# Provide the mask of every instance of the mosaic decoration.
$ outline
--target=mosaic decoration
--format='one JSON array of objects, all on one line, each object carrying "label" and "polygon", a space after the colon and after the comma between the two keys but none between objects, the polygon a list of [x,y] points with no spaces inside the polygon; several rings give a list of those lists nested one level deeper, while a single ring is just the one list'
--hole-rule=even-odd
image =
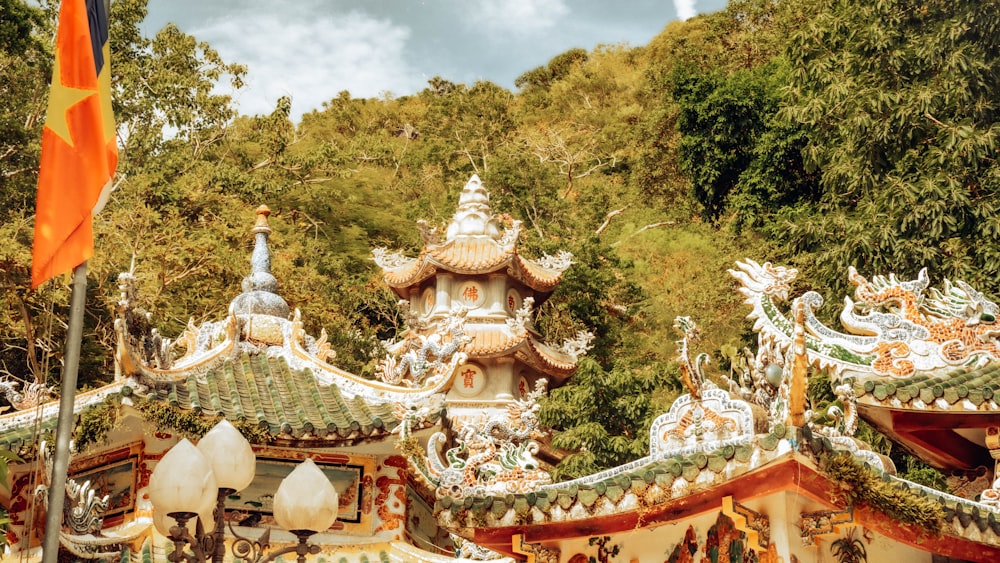
[{"label": "mosaic decoration", "polygon": [[487,548],[483,547],[457,535],[451,534],[452,543],[456,546],[455,554],[457,558],[468,559],[478,561],[486,561],[499,560],[503,558],[501,554]]},{"label": "mosaic decoration", "polygon": [[839,533],[842,526],[852,525],[854,521],[853,506],[843,510],[826,510],[801,514],[799,526],[803,545],[810,546],[818,546],[820,537]]},{"label": "mosaic decoration", "polygon": [[401,456],[390,456],[383,461],[385,472],[395,471],[394,477],[388,474],[378,476],[375,482],[378,492],[375,502],[381,523],[375,530],[375,534],[382,531],[397,531],[404,527],[407,501],[406,494],[406,477],[407,461]]},{"label": "mosaic decoration", "polygon": [[698,451],[713,451],[727,445],[749,443],[754,437],[753,415],[749,405],[742,401],[732,399],[727,392],[719,389],[706,389],[699,400],[690,395],[683,395],[674,401],[667,413],[656,418],[650,428],[650,451],[652,457],[682,455]]},{"label": "mosaic decoration", "polygon": [[699,549],[697,535],[693,527],[689,525],[681,542],[674,546],[668,557],[664,563],[695,563],[695,556]]},{"label": "mosaic decoration", "polygon": [[[670,550],[664,563],[778,563],[777,552],[773,545],[759,553],[750,548],[747,534],[740,530],[736,523],[723,512],[720,512],[714,524],[709,528],[703,546],[699,541],[693,526],[689,526],[682,540]],[[696,557],[699,553],[703,554],[701,558]]]},{"label": "mosaic decoration", "polygon": [[[917,372],[957,366],[975,367],[1000,358],[996,341],[1000,328],[996,318],[1000,308],[966,283],[945,280],[942,289],[930,288],[926,269],[921,270],[916,280],[902,281],[893,275],[865,278],[852,267],[848,271],[848,279],[856,287],[854,298],[847,297],[839,319],[848,333],[837,332],[818,320],[814,313],[825,302],[817,292],[807,292],[798,299],[804,307],[810,361],[839,372],[852,371],[907,379]],[[793,269],[758,263],[750,259],[737,263],[738,269],[729,272],[741,282],[741,292],[753,309],[750,316],[755,322],[754,329],[786,347],[792,339],[792,319],[778,305],[787,299],[790,286],[798,272]]]},{"label": "mosaic decoration", "polygon": [[540,468],[540,464],[534,456],[538,451],[538,444],[531,439],[539,436],[537,413],[540,406],[536,400],[545,393],[545,380],[541,378],[526,399],[509,402],[505,415],[490,417],[481,422],[470,422],[459,430],[455,440],[457,445],[447,450],[443,460],[436,451],[446,440],[445,434],[438,432],[429,439],[427,454],[422,460],[414,460],[418,468],[436,488],[437,497],[464,498],[471,495],[483,495],[495,493],[517,493],[528,492],[551,482],[550,474]]},{"label": "mosaic decoration", "polygon": [[692,362],[690,355],[690,346],[700,340],[700,333],[695,322],[690,317],[680,316],[675,318],[674,327],[681,331],[683,337],[678,343],[678,356],[676,360],[680,365],[681,371],[681,379],[691,396],[695,399],[700,399],[703,388],[715,388],[715,385],[706,379],[703,372],[703,366],[709,362],[709,355],[703,352],[697,355]]},{"label": "mosaic decoration", "polygon": [[732,496],[726,496],[723,500],[723,508],[722,513],[733,519],[736,528],[746,534],[747,544],[756,551],[766,551],[770,545],[770,522],[768,517],[734,500]]},{"label": "mosaic decoration", "polygon": [[558,563],[560,555],[560,550],[546,547],[539,544],[526,543],[522,534],[514,535],[512,546],[515,553],[527,556],[526,563]]},{"label": "mosaic decoration", "polygon": [[596,557],[588,557],[588,563],[608,563],[619,555],[621,547],[619,544],[613,544],[609,547],[608,545],[611,539],[610,536],[602,536],[589,538],[588,543],[591,546],[597,546]]},{"label": "mosaic decoration", "polygon": [[729,393],[720,389],[705,379],[702,368],[707,359],[707,354],[701,353],[692,361],[690,357],[690,346],[699,339],[697,325],[688,317],[677,317],[674,326],[682,331],[684,337],[678,342],[679,354],[677,361],[681,364],[682,379],[689,392],[675,400],[668,412],[654,419],[650,431],[650,456],[681,455],[697,451],[710,451],[726,445],[750,442],[754,435],[753,414],[748,404],[743,401],[732,399]]}]

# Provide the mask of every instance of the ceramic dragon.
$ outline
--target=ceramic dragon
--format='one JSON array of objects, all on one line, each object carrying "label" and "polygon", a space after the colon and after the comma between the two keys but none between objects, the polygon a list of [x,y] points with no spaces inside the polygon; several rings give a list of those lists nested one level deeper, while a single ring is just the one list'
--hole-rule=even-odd
[{"label": "ceramic dragon", "polygon": [[436,452],[447,439],[441,431],[433,435],[428,444],[422,470],[429,480],[437,486],[437,496],[442,497],[463,498],[471,494],[508,493],[525,492],[539,486],[551,483],[551,478],[535,457],[540,447],[532,440],[540,435],[537,412],[540,407],[536,400],[545,392],[544,380],[539,380],[535,390],[524,399],[509,403],[505,415],[492,417],[481,423],[470,423],[458,430],[457,445],[445,451],[443,460]]},{"label": "ceramic dragon", "polygon": [[[818,293],[810,291],[797,298],[805,312],[806,343],[811,361],[840,374],[846,372],[905,378],[917,372],[957,366],[977,366],[1000,358],[997,342],[1000,326],[996,319],[1000,308],[966,283],[945,280],[941,289],[930,288],[926,269],[921,270],[916,280],[901,281],[894,275],[865,278],[852,267],[848,271],[848,279],[855,287],[854,297],[846,296],[839,318],[847,332],[839,332],[823,324],[813,313],[825,303]],[[782,305],[798,272],[793,269],[745,260],[729,271],[741,284],[740,290],[753,310],[749,315],[762,340],[786,348],[791,345],[793,321]]]}]

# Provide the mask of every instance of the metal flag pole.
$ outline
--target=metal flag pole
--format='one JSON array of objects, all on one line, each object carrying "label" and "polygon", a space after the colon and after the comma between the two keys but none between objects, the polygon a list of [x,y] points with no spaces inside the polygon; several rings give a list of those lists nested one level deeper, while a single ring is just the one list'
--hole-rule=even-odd
[{"label": "metal flag pole", "polygon": [[70,313],[63,368],[57,430],[52,472],[49,484],[47,513],[42,558],[42,563],[56,563],[57,559],[66,492],[65,485],[67,477],[70,453],[70,438],[73,431],[74,415],[73,411],[80,355],[87,284],[87,263],[83,262],[73,270],[74,279],[72,289]]}]

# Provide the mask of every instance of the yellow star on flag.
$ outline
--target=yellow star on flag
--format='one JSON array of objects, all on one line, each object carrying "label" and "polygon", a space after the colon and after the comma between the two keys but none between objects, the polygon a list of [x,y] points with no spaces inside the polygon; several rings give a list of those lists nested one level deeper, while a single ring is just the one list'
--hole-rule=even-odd
[{"label": "yellow star on flag", "polygon": [[71,107],[98,92],[94,89],[82,89],[70,87],[62,83],[61,64],[61,54],[57,51],[54,64],[52,84],[50,92],[45,125],[70,146],[74,145],[66,114]]}]

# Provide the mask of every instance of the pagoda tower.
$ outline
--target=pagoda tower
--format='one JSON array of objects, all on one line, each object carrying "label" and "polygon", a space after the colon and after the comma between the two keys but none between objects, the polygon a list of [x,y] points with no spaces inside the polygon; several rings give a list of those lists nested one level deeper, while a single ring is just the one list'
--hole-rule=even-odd
[{"label": "pagoda tower", "polygon": [[534,311],[555,289],[563,273],[571,264],[572,255],[565,251],[536,260],[525,258],[517,249],[521,221],[513,221],[505,227],[491,209],[488,192],[477,175],[473,175],[461,192],[457,209],[441,239],[440,232],[419,222],[424,244],[419,256],[412,258],[380,248],[374,250],[375,260],[383,270],[385,281],[400,298],[410,314],[409,328],[395,347],[414,341],[425,342],[422,354],[433,351],[435,343],[427,340],[431,334],[442,334],[442,325],[455,324],[455,318],[465,319],[462,328],[453,338],[465,340],[466,363],[460,368],[446,396],[449,418],[459,423],[484,420],[513,401],[524,399],[540,384],[551,387],[560,385],[576,370],[578,356],[588,350],[591,334],[583,333],[559,346],[546,344],[534,328]]}]

